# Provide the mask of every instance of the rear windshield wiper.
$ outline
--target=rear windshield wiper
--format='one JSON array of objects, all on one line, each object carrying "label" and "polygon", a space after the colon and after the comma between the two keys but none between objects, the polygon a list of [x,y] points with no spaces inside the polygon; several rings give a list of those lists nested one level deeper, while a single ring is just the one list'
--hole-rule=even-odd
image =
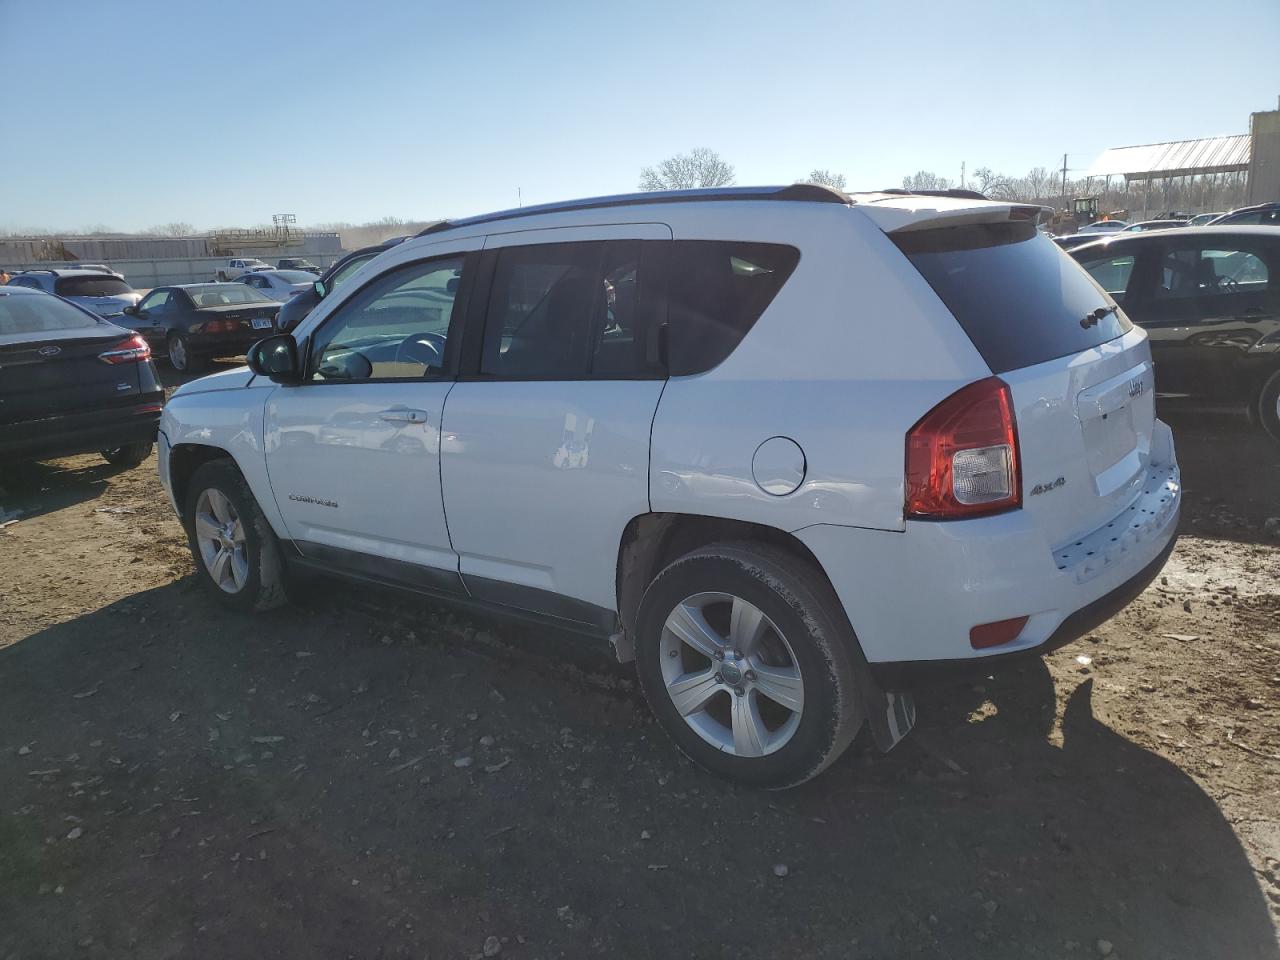
[{"label": "rear windshield wiper", "polygon": [[1085,329],[1096,326],[1100,320],[1119,309],[1118,305],[1114,305],[1098,308],[1087,315],[1079,321],[1080,326]]}]

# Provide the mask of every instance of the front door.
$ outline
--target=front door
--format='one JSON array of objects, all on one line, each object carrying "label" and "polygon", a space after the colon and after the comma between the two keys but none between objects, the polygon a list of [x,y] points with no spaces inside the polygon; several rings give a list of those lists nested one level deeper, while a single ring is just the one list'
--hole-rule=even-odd
[{"label": "front door", "polygon": [[649,511],[648,487],[650,428],[664,383],[655,319],[661,299],[653,296],[654,263],[669,249],[670,229],[660,223],[534,231],[487,237],[481,276],[492,276],[482,330],[468,331],[467,361],[445,407],[442,479],[451,532],[468,592],[481,599],[609,629],[616,606],[616,564],[621,534],[631,518]]},{"label": "front door", "polygon": [[347,296],[306,331],[307,379],[301,386],[275,387],[265,409],[266,462],[273,491],[291,537],[304,558],[413,587],[454,592],[461,590],[456,557],[450,545],[440,490],[440,423],[446,397],[454,385],[449,342],[465,307],[459,292],[473,257],[458,250],[390,268]]}]

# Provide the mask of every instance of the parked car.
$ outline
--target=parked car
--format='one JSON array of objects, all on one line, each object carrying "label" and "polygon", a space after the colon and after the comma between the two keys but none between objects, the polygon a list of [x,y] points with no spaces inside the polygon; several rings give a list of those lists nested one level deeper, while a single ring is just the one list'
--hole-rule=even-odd
[{"label": "parked car", "polygon": [[312,274],[299,270],[283,270],[274,270],[243,274],[235,280],[258,290],[271,299],[281,302],[285,301],[302,291],[310,289],[316,278]]},{"label": "parked car", "polygon": [[1167,406],[1250,413],[1280,442],[1280,227],[1211,226],[1112,238],[1072,251],[1074,256],[1134,322],[1147,331],[1156,368],[1156,394]]},{"label": "parked car", "polygon": [[1148,232],[1156,230],[1161,230],[1184,227],[1188,225],[1188,221],[1184,220],[1159,219],[1132,223],[1123,229],[1122,233]]},{"label": "parked car", "polygon": [[127,310],[124,323],[142,335],[156,354],[166,356],[174,370],[185,372],[201,370],[211,358],[240,356],[256,341],[275,332],[275,318],[280,305],[259,291],[240,283],[204,283],[158,287],[149,292],[138,305]]},{"label": "parked car", "polygon": [[320,277],[318,282],[313,282],[311,289],[302,291],[284,303],[280,311],[279,326],[282,333],[295,328],[325,296],[375,257],[408,238],[398,237],[379,244],[359,249],[338,260]]},{"label": "parked car", "polygon": [[1101,236],[1110,236],[1114,234],[1081,233],[1057,236],[1052,237],[1053,242],[1063,249],[1068,250],[1081,245],[1098,242]]},{"label": "parked car", "polygon": [[1100,234],[1119,232],[1123,230],[1129,225],[1127,221],[1121,220],[1105,220],[1094,222],[1081,227],[1076,233],[1085,234],[1093,233]]},{"label": "parked car", "polygon": [[33,289],[55,294],[83,306],[98,315],[118,321],[126,308],[137,303],[141,296],[120,276],[91,269],[30,269],[11,277],[8,285]]},{"label": "parked car", "polygon": [[620,659],[632,658],[656,718],[684,752],[707,769],[752,784],[785,787],[815,776],[847,747],[865,720],[885,750],[913,724],[912,686],[931,676],[990,670],[1069,642],[1116,612],[1156,576],[1173,546],[1181,497],[1171,431],[1154,417],[1148,338],[1088,276],[1035,228],[1039,207],[945,196],[849,195],[810,185],[643,194],[526,208],[439,225],[384,253],[326,298],[295,331],[254,345],[248,367],[179,388],[161,423],[159,477],[186,528],[206,589],[232,609],[265,609],[285,600],[285,566],[350,575],[611,637]]},{"label": "parked car", "polygon": [[296,270],[305,271],[313,275],[318,276],[322,271],[319,266],[304,258],[280,258],[277,263],[277,269],[284,270]]},{"label": "parked car", "polygon": [[255,258],[231,258],[217,268],[215,279],[219,281],[230,281],[245,273],[275,269],[263,261]]},{"label": "parked car", "polygon": [[1189,219],[1187,223],[1188,226],[1197,226],[1206,225],[1217,218],[1223,216],[1223,212],[1212,212],[1197,215]]},{"label": "parked car", "polygon": [[1240,226],[1251,225],[1280,226],[1280,202],[1271,202],[1239,208],[1222,215],[1211,221],[1211,225],[1217,226],[1228,225]]},{"label": "parked car", "polygon": [[132,331],[112,323],[66,299],[18,285],[4,285],[0,295],[0,466],[97,451],[111,464],[134,467],[150,456],[165,396],[146,343]]}]

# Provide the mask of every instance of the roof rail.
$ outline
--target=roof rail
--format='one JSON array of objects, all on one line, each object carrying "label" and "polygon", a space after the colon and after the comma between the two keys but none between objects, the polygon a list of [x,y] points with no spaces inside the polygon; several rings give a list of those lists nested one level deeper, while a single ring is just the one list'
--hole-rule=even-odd
[{"label": "roof rail", "polygon": [[982,200],[989,200],[989,198],[980,192],[966,189],[914,190],[909,190],[901,188],[887,188],[876,192],[885,194],[904,195],[910,196],[914,195],[946,197],[961,199]]},{"label": "roof rail", "polygon": [[421,237],[457,228],[548,213],[661,203],[694,202],[736,200],[803,201],[849,204],[850,200],[843,192],[817,184],[797,183],[785,186],[745,187],[725,187],[632,193],[588,198],[522,207],[455,220],[444,220],[431,225],[415,235]]}]

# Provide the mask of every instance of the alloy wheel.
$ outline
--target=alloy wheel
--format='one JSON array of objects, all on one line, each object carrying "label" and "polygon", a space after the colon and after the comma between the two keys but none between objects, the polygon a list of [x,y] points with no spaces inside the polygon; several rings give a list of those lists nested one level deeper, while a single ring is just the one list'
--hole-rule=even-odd
[{"label": "alloy wheel", "polygon": [[197,501],[194,522],[196,540],[203,563],[212,580],[223,591],[234,594],[240,592],[247,583],[249,571],[248,556],[243,523],[230,499],[217,488],[208,488],[201,493]]},{"label": "alloy wheel", "polygon": [[784,635],[757,606],[730,593],[706,592],[687,597],[672,610],[665,621],[660,645],[662,674],[668,697],[688,725],[704,740],[728,755],[759,758],[781,749],[796,733],[804,705],[804,684],[797,658]]}]

